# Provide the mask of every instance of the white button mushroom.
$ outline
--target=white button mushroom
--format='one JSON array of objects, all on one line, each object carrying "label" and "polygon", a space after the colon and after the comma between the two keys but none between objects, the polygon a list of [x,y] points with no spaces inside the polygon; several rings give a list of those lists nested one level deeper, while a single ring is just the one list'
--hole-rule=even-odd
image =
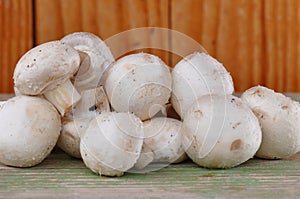
[{"label": "white button mushroom", "polygon": [[178,114],[183,118],[185,113],[193,103],[196,100],[200,97],[207,94],[232,94],[234,90],[232,79],[230,75],[226,70],[223,65],[213,58],[207,54],[203,53],[196,52],[196,53],[191,54],[184,58],[178,63],[175,66],[172,72],[173,81],[171,101],[172,105]]},{"label": "white button mushroom", "polygon": [[105,89],[112,107],[119,112],[132,112],[142,120],[148,119],[155,115],[168,101],[171,93],[171,87],[172,81],[169,68],[156,56],[144,53],[139,53],[126,56],[114,63],[108,72],[105,84]]},{"label": "white button mushroom", "polygon": [[59,138],[56,145],[69,155],[76,158],[81,158],[80,149],[80,138],[85,132],[88,127],[91,120],[90,118],[79,119],[73,120],[75,119],[71,118],[64,117],[62,121],[62,129]]},{"label": "white button mushroom", "polygon": [[[154,158],[154,154],[153,152],[148,145],[144,142],[143,143],[142,148],[139,157],[134,165],[134,166],[131,170],[130,168],[130,172],[135,173],[145,173],[150,171],[157,170],[157,168],[153,168],[149,169],[145,168],[152,162],[153,162]],[[166,165],[164,165],[158,168],[158,169],[162,168]]]},{"label": "white button mushroom", "polygon": [[139,157],[142,148],[143,140],[143,126],[141,120],[132,114],[126,113],[121,113],[112,112],[108,113],[104,113],[93,119],[85,133],[81,138],[80,145],[80,150],[83,160],[87,167],[97,174],[108,176],[121,176],[126,171],[133,167]]},{"label": "white button mushroom", "polygon": [[74,106],[72,110],[71,109],[67,115],[67,117],[71,117],[75,119],[89,118],[93,118],[102,112],[109,112],[110,110],[110,105],[106,94],[102,86],[92,89],[86,90],[81,92],[82,96],[81,100]]},{"label": "white button mushroom", "polygon": [[260,125],[256,117],[249,107],[238,98],[231,95],[206,95],[199,98],[190,108],[186,113],[183,123],[183,144],[189,157],[196,163],[201,166],[211,168],[228,168],[236,166],[246,161],[254,156],[260,145],[262,135]]},{"label": "white button mushroom", "polygon": [[153,162],[162,162],[171,163],[178,162],[184,160],[185,152],[182,143],[182,122],[175,119],[163,117],[157,117],[150,120],[144,121],[144,136],[145,134],[144,142],[151,150],[154,154],[154,158]]},{"label": "white button mushroom", "polygon": [[21,57],[16,66],[14,73],[14,81],[16,90],[25,95],[35,95],[44,94],[45,98],[51,102],[58,110],[63,115],[75,104],[80,100],[80,96],[71,83],[70,79],[79,68],[80,58],[76,50],[69,46],[61,43],[60,41],[51,41],[37,46],[29,51]]},{"label": "white button mushroom", "polygon": [[105,42],[95,35],[91,33],[85,32],[77,32],[70,34],[61,39],[62,42],[71,46],[79,52],[81,56],[81,65],[75,79],[74,86],[80,91],[89,89],[94,88],[98,86],[102,75],[106,69],[114,60],[113,56],[110,50],[105,43]]},{"label": "white button mushroom", "polygon": [[256,86],[249,89],[242,94],[241,98],[247,103],[258,118],[262,126],[262,143],[256,155],[261,158],[272,159],[277,159],[286,158],[300,151],[300,104],[283,95],[265,87],[260,86]]},{"label": "white button mushroom", "polygon": [[14,86],[14,92],[15,96],[17,96],[22,95],[20,91]]},{"label": "white button mushroom", "polygon": [[[171,118],[161,117],[156,117],[144,122],[144,140],[142,150],[139,158],[134,166],[135,167],[129,171],[139,173],[148,172],[160,169],[167,166],[172,163],[178,163],[183,161],[187,159],[182,142],[182,122]],[[150,164],[154,162],[156,164]]]},{"label": "white button mushroom", "polygon": [[4,105],[6,102],[7,101],[0,101],[0,111]]},{"label": "white button mushroom", "polygon": [[71,156],[78,158],[81,158],[80,151],[80,138],[85,132],[91,120],[93,119],[98,115],[104,112],[109,112],[110,108],[108,100],[103,88],[104,87],[98,87],[98,88],[86,90],[81,92],[82,97],[76,106],[63,117],[63,121],[62,130],[59,138],[57,144],[61,149]]},{"label": "white button mushroom", "polygon": [[37,97],[33,97],[21,95],[8,100],[0,111],[0,127],[1,131],[0,136],[0,162],[7,165],[18,167],[30,167],[36,165],[46,158],[46,157],[51,151],[55,145],[59,136],[61,125],[60,116],[54,106],[44,99]]},{"label": "white button mushroom", "polygon": [[140,154],[142,148],[144,132],[142,123],[140,119],[134,115],[129,113],[121,113],[112,112],[101,114],[91,121],[89,126],[80,141],[80,152],[85,165],[97,174],[108,176],[121,176],[135,164]]}]

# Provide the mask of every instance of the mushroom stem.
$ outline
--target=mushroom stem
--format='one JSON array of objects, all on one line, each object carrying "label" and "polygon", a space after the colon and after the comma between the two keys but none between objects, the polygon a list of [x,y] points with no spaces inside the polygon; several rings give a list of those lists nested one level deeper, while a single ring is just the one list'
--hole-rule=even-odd
[{"label": "mushroom stem", "polygon": [[64,116],[66,112],[68,112],[72,107],[74,105],[79,101],[81,97],[73,85],[70,80],[68,80],[55,89],[44,93],[45,98],[49,101],[55,106],[62,116]]},{"label": "mushroom stem", "polygon": [[92,75],[93,70],[90,65],[90,58],[87,53],[79,51],[77,51],[80,57],[80,61],[81,61],[79,69],[76,76],[77,81],[79,80],[83,80],[87,79],[90,75]]}]

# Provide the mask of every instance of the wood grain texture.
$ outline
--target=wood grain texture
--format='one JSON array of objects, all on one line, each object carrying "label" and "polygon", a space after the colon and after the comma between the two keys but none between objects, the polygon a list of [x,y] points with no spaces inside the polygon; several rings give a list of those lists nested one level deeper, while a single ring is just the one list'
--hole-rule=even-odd
[{"label": "wood grain texture", "polygon": [[[168,0],[121,0],[109,0],[111,1],[103,0],[36,0],[37,38],[37,43],[39,44],[51,40],[59,39],[67,34],[78,31],[85,31],[93,33],[105,40],[116,34],[133,28],[146,27],[151,27],[151,26],[168,28],[169,17],[168,6]],[[116,46],[110,46],[113,52],[115,48],[123,49],[127,49],[131,51],[136,48],[135,44],[135,40],[142,39],[147,40],[147,38],[140,38],[144,36],[135,34],[132,38],[128,37],[124,40],[118,42]],[[145,51],[160,55],[164,61],[168,61],[168,53],[152,50],[142,49],[138,51]],[[161,38],[154,38],[151,42],[160,42]]]},{"label": "wood grain texture", "polygon": [[[258,0],[249,1],[231,0],[233,1],[223,0],[200,0],[184,1],[172,0],[172,29],[178,30],[192,37],[205,47],[208,53],[222,62],[233,77],[236,91],[241,91],[249,87],[263,82],[262,79],[263,45],[263,40],[262,27],[263,23],[262,18],[263,14],[262,1]],[[190,28],[191,21],[197,21],[192,23],[194,28]],[[184,13],[190,13],[188,16]]]},{"label": "wood grain texture", "polygon": [[286,1],[282,1],[278,0],[274,1],[270,0],[266,0],[264,8],[265,12],[264,22],[265,20],[265,29],[266,37],[265,35],[266,55],[266,84],[273,85],[280,90],[286,90],[295,91],[299,90],[299,80],[298,75],[300,64],[299,58],[300,48],[300,36],[299,32],[300,16],[299,12],[300,8],[300,2],[296,0]]},{"label": "wood grain texture", "polygon": [[0,93],[4,93],[13,92],[13,72],[16,64],[19,58],[28,50],[33,47],[32,32],[32,7],[31,0],[0,0]]},{"label": "wood grain texture", "polygon": [[0,165],[0,197],[7,198],[96,198],[147,198],[151,197],[168,198],[278,198],[295,198],[300,197],[300,178],[299,174],[300,164],[300,154],[289,160],[270,161],[255,159],[249,161],[235,168],[223,170],[212,170],[201,168],[189,161],[179,164],[172,165],[160,170],[145,174],[126,173],[124,177],[100,177],[93,173],[85,166],[81,160],[71,158],[65,154],[58,152],[54,152],[43,163],[35,167],[23,169],[8,167]]},{"label": "wood grain texture", "polygon": [[[300,0],[164,0],[21,0],[0,0],[0,68],[0,92],[13,92],[13,85],[12,76],[15,65],[20,56],[27,50],[31,48],[34,40],[37,45],[47,41],[59,39],[72,32],[81,31],[91,32],[106,40],[123,31],[134,28],[155,26],[173,29],[181,32],[203,45],[208,52],[223,63],[233,77],[236,91],[240,92],[252,86],[259,84],[264,85],[281,92],[300,92],[300,80],[298,76],[300,69],[300,14]],[[117,54],[125,49],[132,53],[144,51],[158,55],[172,67],[181,57],[174,55],[172,56],[164,50],[154,50],[146,47],[138,50],[133,50],[140,47],[160,44],[166,49],[172,51],[189,47],[185,42],[180,43],[175,39],[165,35],[153,34],[151,39],[144,35],[133,35],[112,44],[112,50]],[[34,17],[36,26],[32,28]],[[139,42],[142,40],[147,43]]]},{"label": "wood grain texture", "polygon": [[283,1],[279,0],[253,0],[249,1],[245,0],[188,0],[184,1],[172,0],[172,28],[180,31],[192,37],[204,46],[207,51],[223,63],[228,70],[232,74],[235,84],[236,91],[240,92],[254,85],[261,84],[282,92],[286,91],[291,92],[295,92],[299,91],[299,82],[298,73],[300,65],[298,53],[300,53],[299,31],[300,15],[300,2],[296,0]]}]

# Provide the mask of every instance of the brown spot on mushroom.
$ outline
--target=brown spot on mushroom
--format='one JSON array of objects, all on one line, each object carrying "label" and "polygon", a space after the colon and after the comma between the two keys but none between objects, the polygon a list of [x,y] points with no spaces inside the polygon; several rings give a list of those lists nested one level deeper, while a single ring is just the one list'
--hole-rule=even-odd
[{"label": "brown spot on mushroom", "polygon": [[234,140],[231,145],[230,149],[231,151],[240,149],[241,147],[242,141],[239,139],[235,140]]},{"label": "brown spot on mushroom", "polygon": [[199,119],[203,117],[203,114],[201,110],[195,110],[194,112],[194,116]]},{"label": "brown spot on mushroom", "polygon": [[152,57],[148,54],[143,54],[143,58],[149,62],[149,63],[153,63],[153,61]]},{"label": "brown spot on mushroom", "polygon": [[131,70],[135,68],[137,66],[134,64],[127,63],[129,64],[125,64],[124,66],[127,70]]},{"label": "brown spot on mushroom", "polygon": [[237,107],[243,109],[244,105],[239,99],[238,101],[236,100],[233,101]]},{"label": "brown spot on mushroom", "polygon": [[289,108],[288,105],[283,105],[281,107],[283,110],[287,110]]},{"label": "brown spot on mushroom", "polygon": [[262,97],[261,90],[258,89],[256,90],[252,93],[252,95],[256,95],[260,97]]},{"label": "brown spot on mushroom", "polygon": [[252,110],[256,117],[260,119],[264,119],[267,115],[268,116],[266,112],[262,112],[264,111],[257,109],[259,108],[253,108],[253,110]]},{"label": "brown spot on mushroom", "polygon": [[234,129],[236,129],[241,123],[242,122],[238,122],[236,123],[231,127]]},{"label": "brown spot on mushroom", "polygon": [[126,151],[130,151],[128,152],[132,151],[133,147],[133,140],[131,139],[130,138],[126,144],[125,152]]}]

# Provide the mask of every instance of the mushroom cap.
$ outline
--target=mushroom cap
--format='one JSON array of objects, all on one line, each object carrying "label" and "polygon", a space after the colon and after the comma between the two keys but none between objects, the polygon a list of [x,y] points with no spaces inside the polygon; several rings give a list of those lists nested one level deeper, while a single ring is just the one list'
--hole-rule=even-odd
[{"label": "mushroom cap", "polygon": [[59,138],[57,144],[60,148],[68,154],[72,156],[77,158],[81,158],[80,149],[80,138],[85,132],[89,125],[90,121],[100,114],[104,112],[109,112],[110,108],[108,100],[104,90],[101,86],[94,89],[85,90],[81,92],[82,96],[81,100],[75,106],[71,111],[69,111],[63,119],[62,130]]},{"label": "mushroom cap", "polygon": [[154,55],[143,53],[136,54],[132,54],[124,57],[115,62],[108,72],[104,87],[112,107],[119,112],[132,112],[142,120],[145,120],[150,118],[160,111],[163,106],[167,103],[171,94],[171,88],[172,80],[170,70],[161,59]]},{"label": "mushroom cap", "polygon": [[96,54],[100,56],[105,58],[106,61],[113,62],[114,58],[109,48],[105,43],[104,41],[94,34],[87,32],[75,32],[64,36],[61,40],[61,42],[73,47],[74,49],[87,53],[88,55],[91,53]]},{"label": "mushroom cap", "polygon": [[182,122],[175,119],[163,117],[158,117],[150,119],[144,122],[144,133],[145,135],[144,142],[151,150],[154,154],[154,158],[153,162],[161,162],[172,163],[176,161],[185,154],[185,152],[182,143]]},{"label": "mushroom cap", "polygon": [[183,118],[185,113],[193,103],[196,100],[200,97],[207,94],[232,94],[234,90],[233,82],[230,75],[222,64],[208,54],[196,52],[185,57],[178,63],[177,63],[172,71],[173,82],[172,87],[172,92],[171,101],[172,105],[178,114]]},{"label": "mushroom cap", "polygon": [[0,127],[1,131],[0,136],[0,162],[7,165],[18,167],[28,167],[33,166],[41,162],[51,151],[55,145],[59,136],[61,128],[61,124],[60,117],[56,109],[47,101],[41,98],[22,95],[9,99],[0,111]]},{"label": "mushroom cap", "polygon": [[262,143],[256,155],[261,158],[272,159],[277,159],[286,158],[300,151],[300,105],[298,102],[294,101],[280,93],[277,93],[272,90],[262,86],[256,86],[247,90],[243,93],[241,97],[248,105],[256,115],[261,123],[262,129]]},{"label": "mushroom cap", "polygon": [[80,150],[83,160],[87,167],[97,174],[109,176],[120,176],[134,165],[139,157],[142,148],[143,140],[143,129],[141,120],[134,115],[129,113],[122,113],[110,112],[101,114],[91,121],[89,126],[84,134],[81,138],[80,145]]},{"label": "mushroom cap", "polygon": [[260,125],[256,117],[249,107],[238,98],[231,95],[206,95],[199,98],[190,108],[187,112],[183,122],[183,144],[187,154],[194,162],[201,166],[211,168],[228,168],[236,166],[246,161],[254,156],[260,145],[262,136]]},{"label": "mushroom cap", "polygon": [[[144,173],[149,171],[144,169],[144,168],[148,166],[154,159],[154,154],[152,150],[143,142],[143,143],[140,155],[133,167],[134,168],[130,169],[130,172],[137,173]],[[150,169],[153,170],[153,168]]]},{"label": "mushroom cap", "polygon": [[69,155],[76,158],[81,158],[80,149],[80,138],[85,132],[88,127],[91,120],[90,118],[78,119],[74,120],[69,118],[63,118],[63,120],[62,129],[56,145]]},{"label": "mushroom cap", "polygon": [[63,44],[59,41],[52,41],[40,45],[33,48],[23,55],[17,64],[14,73],[14,83],[17,90],[23,94],[30,95],[35,95],[42,94],[50,90],[54,89],[67,80],[78,70],[80,62],[80,58],[78,52],[70,46]]},{"label": "mushroom cap", "polygon": [[113,61],[114,63],[114,58],[108,46],[97,36],[91,33],[85,32],[76,32],[71,34],[67,35],[61,39],[61,43],[62,42],[71,46],[78,51],[84,53],[89,56],[87,57],[84,56],[82,57],[88,61],[82,60],[82,65],[87,64],[92,68],[90,72],[84,70],[90,67],[80,67],[79,72],[75,80],[75,87],[80,90],[84,90],[88,89],[93,88],[99,85],[99,82],[104,72]]}]

